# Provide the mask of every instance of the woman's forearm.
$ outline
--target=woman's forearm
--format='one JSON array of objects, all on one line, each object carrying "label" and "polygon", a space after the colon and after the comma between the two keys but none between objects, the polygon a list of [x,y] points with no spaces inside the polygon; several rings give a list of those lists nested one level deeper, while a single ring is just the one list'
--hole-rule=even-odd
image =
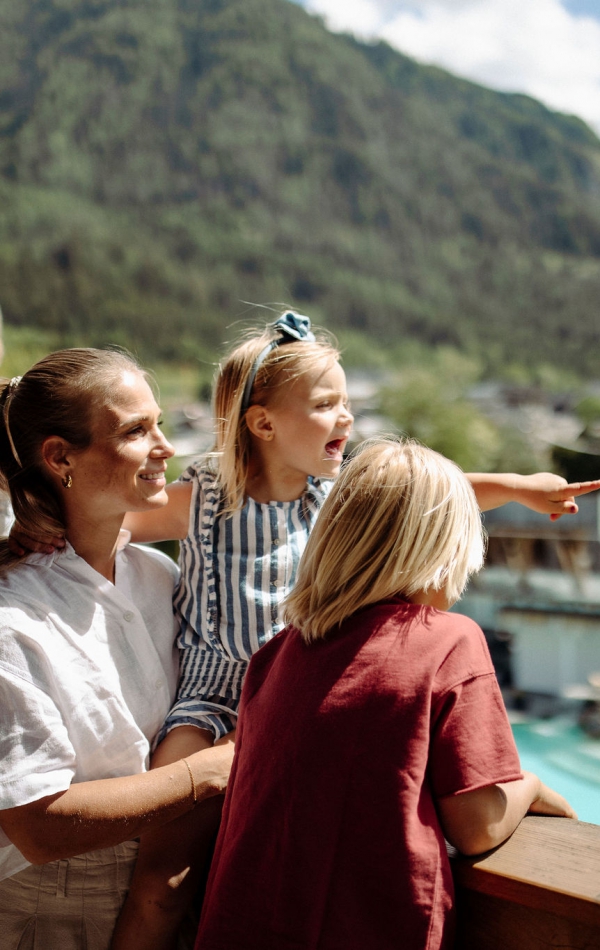
[{"label": "woman's forearm", "polygon": [[234,750],[230,745],[203,750],[187,758],[140,775],[106,779],[73,784],[65,791],[22,806],[0,811],[0,825],[8,837],[32,864],[41,864],[117,844],[163,824],[192,809],[196,802],[224,792]]}]

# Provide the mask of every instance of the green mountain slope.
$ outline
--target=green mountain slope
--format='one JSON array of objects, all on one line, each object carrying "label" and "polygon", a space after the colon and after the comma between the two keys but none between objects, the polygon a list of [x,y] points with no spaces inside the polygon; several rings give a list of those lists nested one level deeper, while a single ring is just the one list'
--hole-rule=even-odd
[{"label": "green mountain slope", "polygon": [[580,120],[552,113],[528,97],[498,94],[411,61],[383,44],[372,46],[328,33],[320,21],[284,0],[66,0],[0,0],[0,297],[7,321],[60,330],[69,339],[133,343],[147,356],[183,356],[214,348],[228,333],[226,326],[249,313],[245,302],[294,304],[330,327],[351,327],[388,346],[412,336],[427,343],[450,343],[486,358],[491,369],[504,360],[556,362],[589,374],[600,371],[600,329],[595,312],[600,288],[600,142]]}]

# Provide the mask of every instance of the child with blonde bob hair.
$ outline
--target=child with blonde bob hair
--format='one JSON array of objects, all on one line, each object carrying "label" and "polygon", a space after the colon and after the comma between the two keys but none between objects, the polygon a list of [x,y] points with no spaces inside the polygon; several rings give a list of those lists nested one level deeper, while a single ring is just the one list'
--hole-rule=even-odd
[{"label": "child with blonde bob hair", "polygon": [[343,470],[324,505],[302,559],[295,588],[284,604],[289,626],[262,649],[249,664],[240,710],[236,753],[196,946],[198,950],[315,950],[390,950],[448,950],[453,944],[452,879],[443,836],[468,855],[491,849],[509,836],[527,811],[575,818],[569,804],[530,773],[523,774],[482,632],[470,619],[446,610],[461,594],[470,575],[481,567],[485,543],[474,490],[453,462],[418,444],[385,440],[366,444]]}]

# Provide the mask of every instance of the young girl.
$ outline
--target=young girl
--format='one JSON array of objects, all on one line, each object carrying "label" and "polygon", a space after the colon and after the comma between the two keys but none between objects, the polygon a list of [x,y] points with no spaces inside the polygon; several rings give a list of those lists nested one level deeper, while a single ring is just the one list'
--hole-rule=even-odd
[{"label": "young girl", "polygon": [[[353,421],[338,352],[325,335],[314,336],[307,318],[288,311],[268,329],[235,348],[220,369],[215,387],[216,451],[190,467],[181,480],[169,487],[169,514],[164,518],[127,517],[126,525],[135,540],[181,539],[181,581],[175,596],[175,606],[180,622],[180,680],[177,700],[166,721],[152,765],[166,764],[210,745],[232,741],[244,674],[251,656],[280,629],[279,604],[294,583],[298,562],[333,478],[338,474]],[[171,823],[168,833],[144,836],[130,894],[114,936],[113,950],[171,948],[176,927],[196,887],[218,827],[219,803],[210,802],[197,808],[194,822]]]},{"label": "young girl", "polygon": [[489,850],[507,838],[527,811],[576,818],[565,799],[522,771],[482,631],[469,618],[445,612],[461,593],[470,574],[481,566],[484,549],[480,514],[470,484],[454,464],[421,445],[383,441],[368,445],[345,467],[323,507],[304,554],[295,587],[284,607],[290,625],[251,660],[242,697],[236,751],[198,937],[197,950],[390,950],[449,950],[453,943],[452,878],[443,836],[467,855]]},{"label": "young girl", "polygon": [[[129,515],[125,523],[135,541],[181,540],[181,581],[174,600],[181,624],[179,692],[152,760],[152,767],[162,766],[213,744],[233,741],[242,682],[250,657],[281,628],[280,603],[294,584],[298,563],[320,509],[339,470],[353,420],[338,352],[326,335],[311,333],[309,318],[287,311],[274,324],[235,348],[220,368],[215,385],[216,444],[214,452],[192,465],[180,480],[168,486],[169,504],[159,512]],[[117,928],[112,950],[161,950],[172,946],[173,934],[196,886],[219,824],[219,802],[206,802],[196,809],[193,822],[170,823],[168,833],[144,836],[130,896]],[[600,482],[569,486],[557,475],[469,475],[483,510],[514,500],[554,517],[577,509],[572,496],[600,487]]]}]

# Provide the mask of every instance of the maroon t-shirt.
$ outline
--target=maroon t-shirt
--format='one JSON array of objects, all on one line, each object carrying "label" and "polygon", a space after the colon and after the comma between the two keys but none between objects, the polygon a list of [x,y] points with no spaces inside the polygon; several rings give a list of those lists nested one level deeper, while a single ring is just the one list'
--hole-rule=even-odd
[{"label": "maroon t-shirt", "polygon": [[437,950],[452,946],[452,878],[435,805],[436,798],[520,778],[519,760],[484,638],[478,626],[466,617],[393,599],[358,612],[325,640],[306,646],[295,628],[287,628],[257,653],[251,661],[242,696],[235,758],[197,943],[202,950]]}]

